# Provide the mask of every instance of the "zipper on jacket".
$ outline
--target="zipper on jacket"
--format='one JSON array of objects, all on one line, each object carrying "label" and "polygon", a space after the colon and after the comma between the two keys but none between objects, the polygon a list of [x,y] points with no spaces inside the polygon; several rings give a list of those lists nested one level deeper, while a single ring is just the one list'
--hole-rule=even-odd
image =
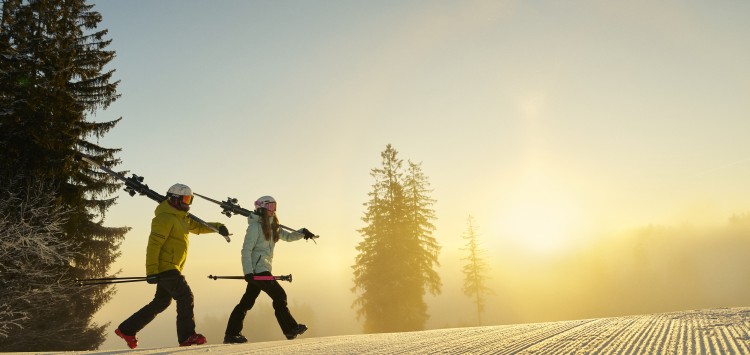
[{"label": "zipper on jacket", "polygon": [[258,259],[255,264],[253,268],[254,270],[257,269],[257,265],[259,262],[262,256],[263,255],[259,255]]}]

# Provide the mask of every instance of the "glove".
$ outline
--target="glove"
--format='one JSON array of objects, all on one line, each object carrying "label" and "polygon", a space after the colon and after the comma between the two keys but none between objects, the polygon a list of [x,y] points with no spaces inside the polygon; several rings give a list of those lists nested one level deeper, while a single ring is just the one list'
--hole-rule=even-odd
[{"label": "glove", "polygon": [[147,275],[146,280],[148,284],[157,284],[159,280],[159,279],[158,275],[152,274],[154,275]]},{"label": "glove", "polygon": [[224,225],[220,225],[218,229],[219,234],[225,237],[229,236],[229,232],[226,226]]},{"label": "glove", "polygon": [[315,235],[306,228],[302,228],[300,231],[304,236],[304,238],[305,240],[315,238]]},{"label": "glove", "polygon": [[244,278],[246,282],[250,282],[254,281],[253,278],[254,274],[253,273],[249,273],[249,274],[244,275]]}]

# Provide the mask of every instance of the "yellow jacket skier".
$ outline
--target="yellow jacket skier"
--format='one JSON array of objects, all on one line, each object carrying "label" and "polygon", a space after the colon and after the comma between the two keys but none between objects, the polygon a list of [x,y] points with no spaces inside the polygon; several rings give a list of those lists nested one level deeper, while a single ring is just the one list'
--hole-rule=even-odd
[{"label": "yellow jacket skier", "polygon": [[[214,231],[189,218],[188,214],[193,198],[192,190],[187,186],[179,183],[171,186],[167,193],[167,199],[159,204],[155,211],[155,216],[152,220],[146,255],[146,271],[148,284],[156,284],[157,288],[153,300],[120,324],[115,333],[126,341],[127,345],[133,350],[138,344],[136,334],[170,305],[172,298],[177,302],[177,333],[180,346],[200,345],[207,341],[203,335],[195,333],[195,324],[193,316],[193,294],[182,273],[187,256],[189,242],[188,233],[200,234]],[[222,223],[208,223],[218,229],[220,234],[224,236],[230,235],[227,229]]]}]

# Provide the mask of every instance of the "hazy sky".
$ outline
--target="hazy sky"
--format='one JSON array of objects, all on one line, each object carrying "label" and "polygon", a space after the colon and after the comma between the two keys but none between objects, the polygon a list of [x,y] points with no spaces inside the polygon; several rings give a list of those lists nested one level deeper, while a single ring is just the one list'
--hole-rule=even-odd
[{"label": "hazy sky", "polygon": [[[291,302],[305,302],[322,320],[328,312],[351,320],[351,270],[371,181],[370,169],[380,166],[380,154],[390,142],[405,160],[419,161],[432,186],[437,218],[435,236],[443,247],[441,272],[445,281],[461,278],[457,264],[468,214],[474,216],[490,259],[509,244],[533,255],[552,255],[609,233],[650,224],[721,224],[732,214],[750,211],[750,140],[746,136],[750,129],[750,4],[746,1],[311,1],[101,1],[94,1],[118,55],[112,64],[122,98],[92,119],[102,121],[123,117],[119,125],[99,141],[103,146],[121,148],[122,168],[144,176],[151,187],[163,193],[174,182],[189,184],[194,191],[221,199],[234,196],[248,209],[261,194],[277,198],[281,223],[294,227],[305,227],[322,236],[317,243],[299,242],[278,246],[273,272],[294,275],[295,282],[285,285]],[[235,235],[230,245],[217,235],[193,236],[185,273],[196,294],[196,319],[211,313],[223,322],[245,287],[234,281],[207,281],[207,274],[241,274],[240,249],[246,222],[240,215],[228,219],[213,205],[197,199],[191,212],[208,221],[223,221]],[[116,267],[127,277],[143,274],[147,235],[155,204],[144,197],[132,198],[120,192],[120,201],[107,215],[108,226],[131,226]],[[105,307],[96,321],[118,323],[149,300],[153,286],[125,284],[113,302]],[[173,328],[174,309],[159,317]]]}]

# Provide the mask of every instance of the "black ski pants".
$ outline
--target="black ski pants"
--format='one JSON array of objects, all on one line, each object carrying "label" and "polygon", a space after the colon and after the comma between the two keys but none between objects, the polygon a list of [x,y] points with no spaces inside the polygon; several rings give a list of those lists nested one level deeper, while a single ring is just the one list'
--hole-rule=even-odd
[{"label": "black ski pants", "polygon": [[154,297],[152,301],[125,320],[119,326],[120,331],[127,335],[134,335],[142,329],[169,306],[173,298],[176,302],[177,314],[177,334],[178,342],[182,342],[195,333],[195,326],[193,310],[194,304],[194,296],[184,276],[177,270],[169,270],[159,274],[159,279]]},{"label": "black ski pants", "polygon": [[[261,291],[263,291],[271,297],[276,318],[281,329],[284,334],[294,334],[298,325],[296,321],[292,316],[287,306],[287,296],[284,290],[276,280],[251,281],[247,283],[246,290],[239,303],[234,308],[230,315],[225,333],[227,335],[236,335],[240,334],[243,328],[243,322],[247,312],[253,307],[255,302]],[[255,275],[260,275],[270,276],[271,272],[262,272]]]}]

